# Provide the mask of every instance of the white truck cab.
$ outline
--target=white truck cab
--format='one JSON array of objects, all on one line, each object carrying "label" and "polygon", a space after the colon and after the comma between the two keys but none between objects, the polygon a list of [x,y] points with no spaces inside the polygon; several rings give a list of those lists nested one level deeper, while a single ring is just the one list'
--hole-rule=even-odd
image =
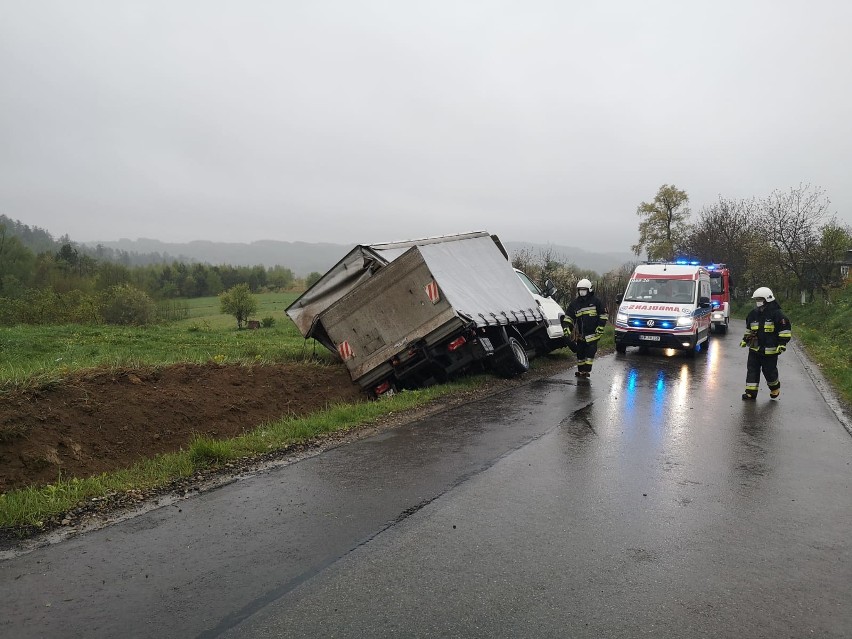
[{"label": "white truck cab", "polygon": [[629,281],[626,291],[616,298],[619,306],[614,327],[616,351],[623,354],[629,346],[669,348],[685,351],[691,355],[705,351],[708,345],[711,325],[711,286],[709,271],[696,263],[650,263],[637,266]]},{"label": "white truck cab", "polygon": [[564,335],[562,321],[565,315],[565,311],[552,297],[558,291],[549,279],[545,284],[546,290],[542,291],[523,271],[515,268],[515,273],[530,292],[547,321],[547,333],[549,340],[536,345],[536,351],[540,354],[544,354],[567,345]]}]

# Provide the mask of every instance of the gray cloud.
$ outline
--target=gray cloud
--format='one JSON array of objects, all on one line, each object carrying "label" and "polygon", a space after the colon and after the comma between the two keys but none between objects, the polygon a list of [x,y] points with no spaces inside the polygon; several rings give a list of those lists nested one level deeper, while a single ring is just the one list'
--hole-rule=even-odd
[{"label": "gray cloud", "polygon": [[485,228],[507,239],[580,245],[594,250],[626,250],[637,238],[636,206],[667,182],[688,191],[694,212],[718,198],[761,196],[805,182],[824,187],[839,218],[852,224],[852,187],[846,178],[852,162],[850,5],[838,2],[719,2],[700,7],[688,3],[442,2],[321,1],[313,2],[16,2],[0,1],[0,213],[81,240],[150,237],[167,241],[268,239],[340,242],[391,240]]}]

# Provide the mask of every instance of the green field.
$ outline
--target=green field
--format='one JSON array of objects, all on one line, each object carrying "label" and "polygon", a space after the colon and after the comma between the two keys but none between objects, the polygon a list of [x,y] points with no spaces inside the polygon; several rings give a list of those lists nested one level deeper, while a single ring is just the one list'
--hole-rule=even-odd
[{"label": "green field", "polygon": [[97,367],[130,367],[165,365],[182,362],[197,363],[277,363],[317,357],[324,361],[333,362],[333,355],[312,340],[305,341],[283,310],[299,295],[294,293],[272,293],[255,295],[260,306],[255,318],[273,317],[276,323],[270,328],[237,330],[235,318],[219,313],[219,300],[215,297],[187,300],[189,318],[169,324],[137,327],[67,325],[59,326],[30,326],[0,327],[0,388],[7,388],[61,377],[74,370]]}]

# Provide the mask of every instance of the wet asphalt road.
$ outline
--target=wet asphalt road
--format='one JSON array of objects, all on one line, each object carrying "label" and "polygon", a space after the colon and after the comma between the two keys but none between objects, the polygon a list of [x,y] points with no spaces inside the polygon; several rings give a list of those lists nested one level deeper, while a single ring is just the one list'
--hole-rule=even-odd
[{"label": "wet asphalt road", "polygon": [[571,371],[232,484],[118,524],[0,562],[0,637],[524,637],[852,637],[852,438],[816,388],[797,353],[788,351],[781,359],[782,399],[771,402],[764,386],[757,403],[741,402],[746,354],[738,346],[740,325],[695,360],[655,353],[598,358],[590,385],[577,385]]}]

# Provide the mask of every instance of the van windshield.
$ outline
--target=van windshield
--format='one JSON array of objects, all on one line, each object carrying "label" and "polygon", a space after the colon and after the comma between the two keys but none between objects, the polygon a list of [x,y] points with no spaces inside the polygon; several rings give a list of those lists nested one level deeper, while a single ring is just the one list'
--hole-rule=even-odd
[{"label": "van windshield", "polygon": [[630,281],[624,297],[624,301],[636,301],[662,303],[677,303],[684,304],[695,303],[695,281],[660,279],[640,279]]}]

